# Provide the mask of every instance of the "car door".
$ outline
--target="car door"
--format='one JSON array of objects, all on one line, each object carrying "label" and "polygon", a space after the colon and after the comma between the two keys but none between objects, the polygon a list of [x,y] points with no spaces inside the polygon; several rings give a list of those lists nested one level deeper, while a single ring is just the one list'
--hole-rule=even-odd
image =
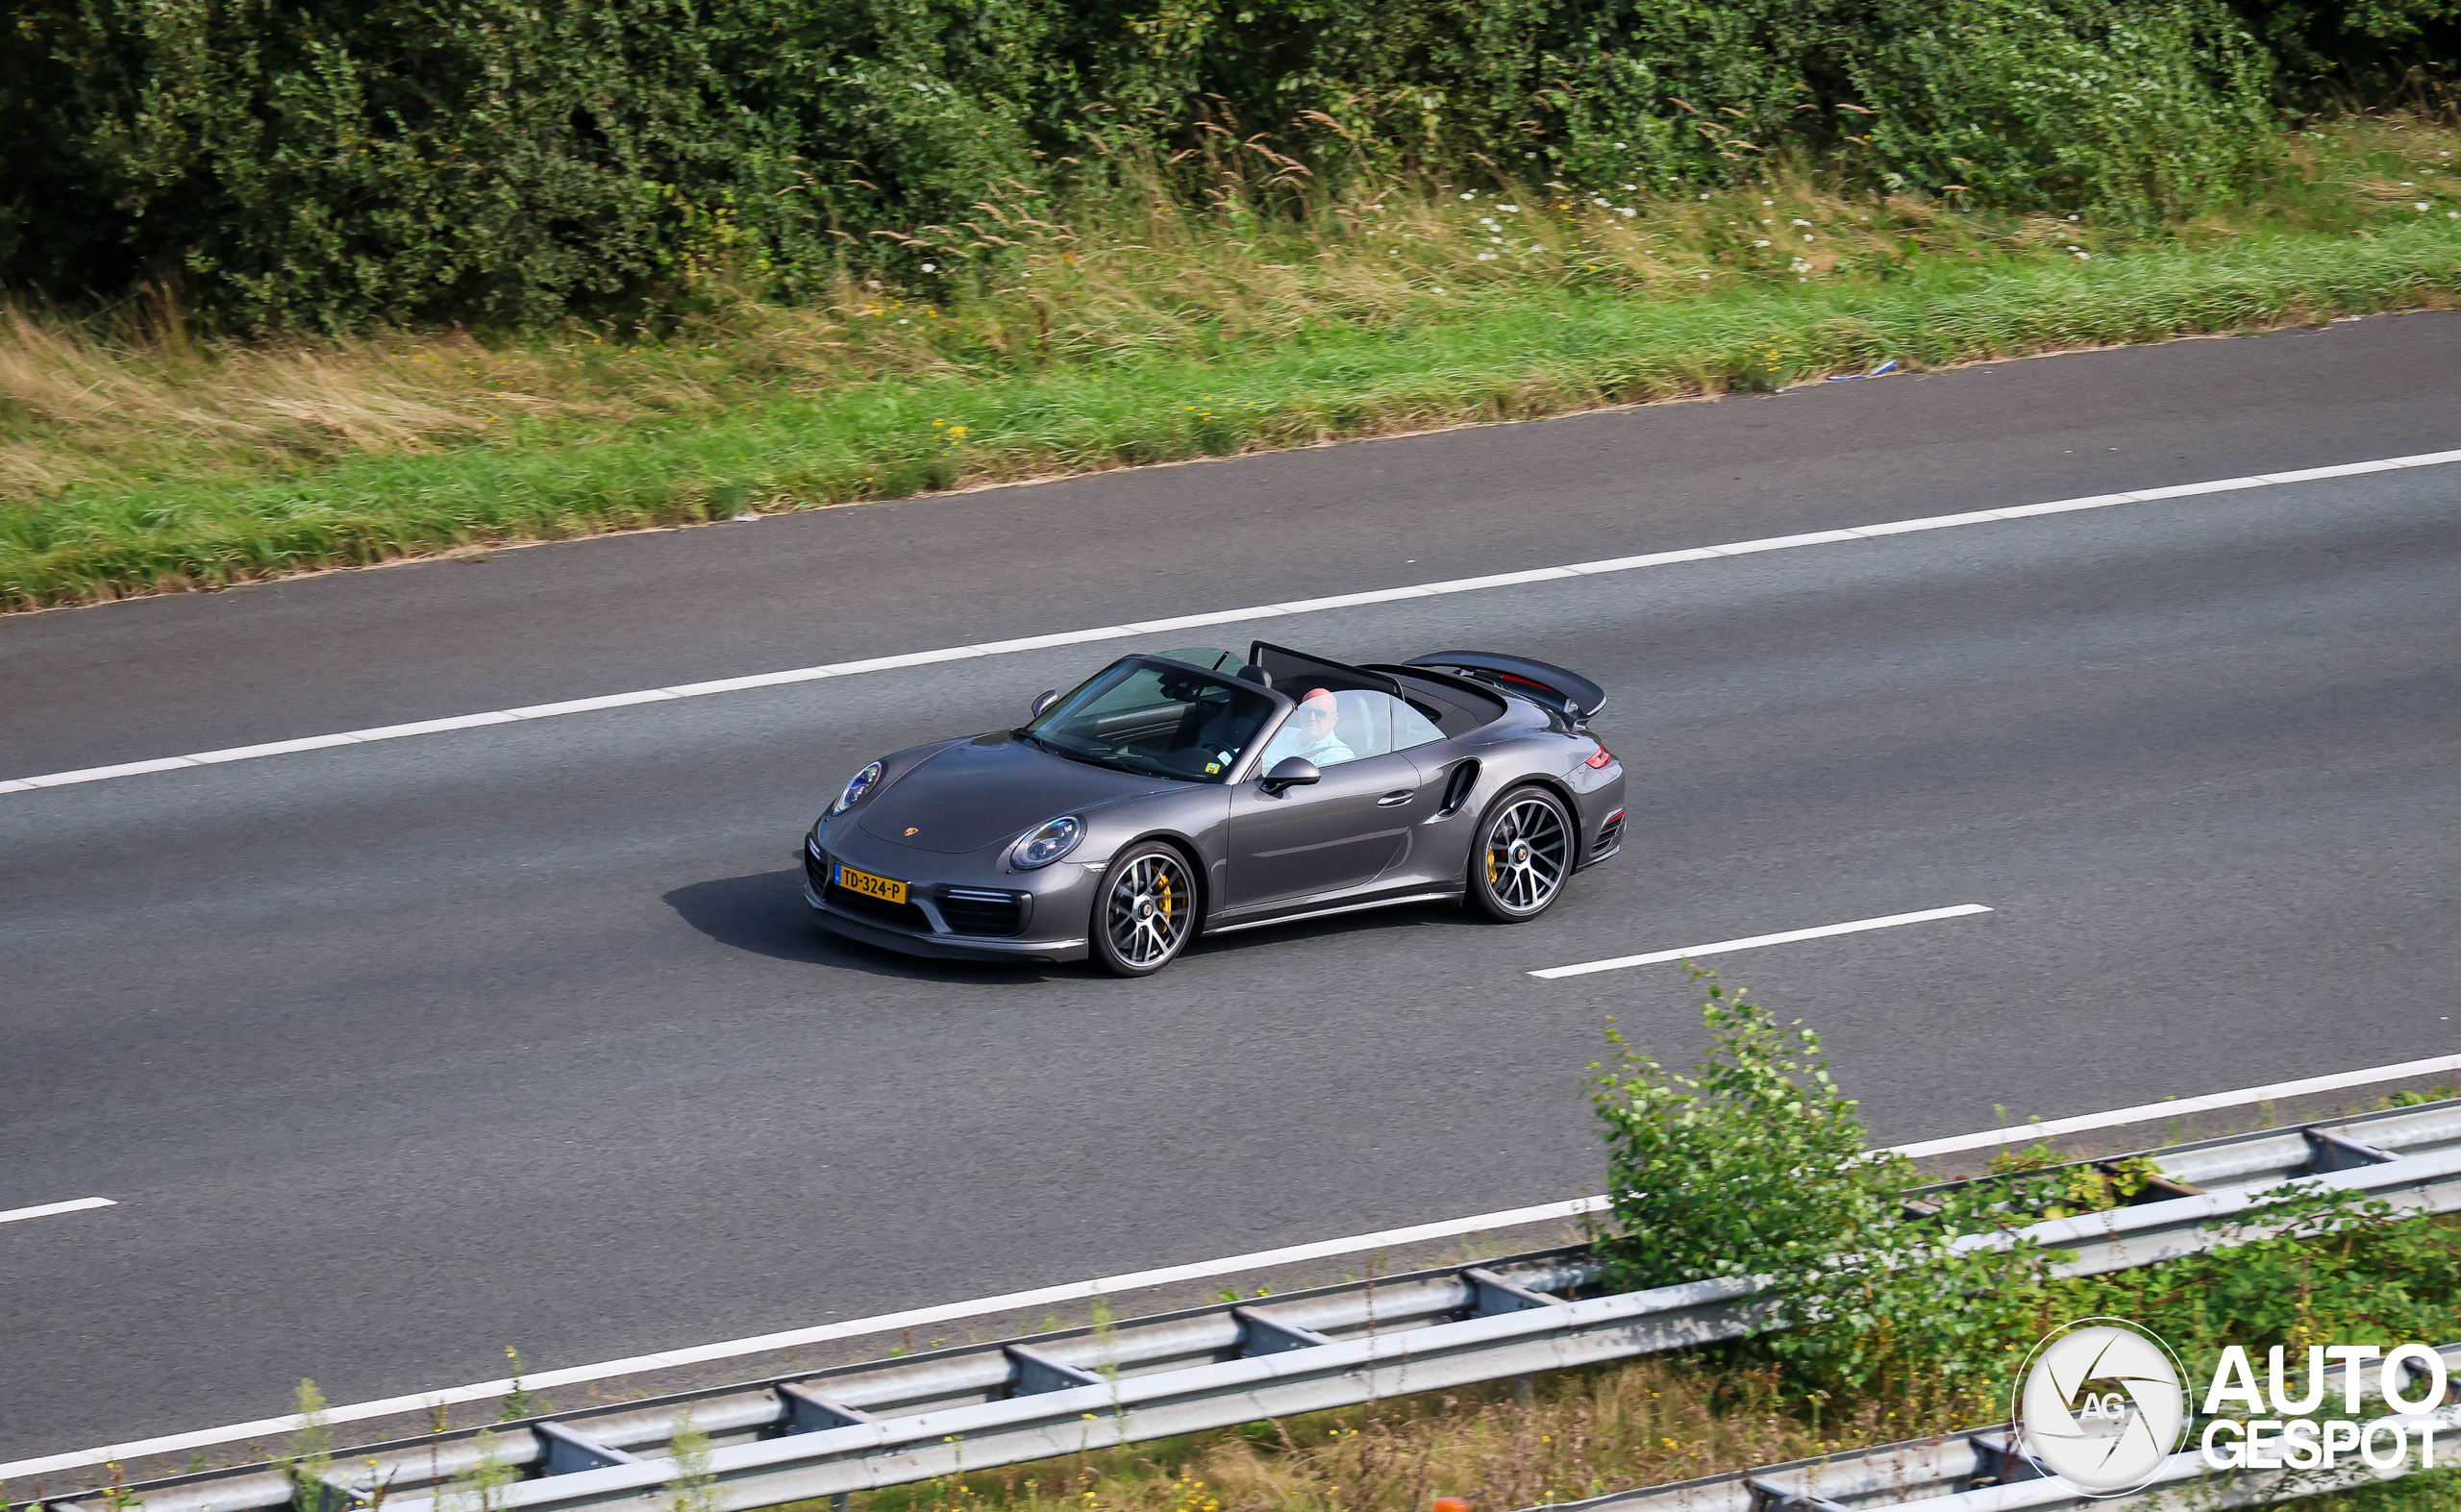
[{"label": "car door", "polygon": [[1258,777],[1233,790],[1229,826],[1228,911],[1259,909],[1368,888],[1379,878],[1405,866],[1413,841],[1413,824],[1429,808],[1423,775],[1409,755],[1389,753],[1324,767],[1319,782],[1268,794]]}]

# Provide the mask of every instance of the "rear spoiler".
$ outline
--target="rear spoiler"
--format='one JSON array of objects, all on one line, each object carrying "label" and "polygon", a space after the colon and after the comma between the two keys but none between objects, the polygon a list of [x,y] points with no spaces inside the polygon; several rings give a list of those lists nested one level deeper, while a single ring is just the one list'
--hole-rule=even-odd
[{"label": "rear spoiler", "polygon": [[1605,691],[1595,682],[1562,667],[1535,659],[1504,654],[1470,651],[1450,651],[1412,658],[1406,665],[1449,670],[1557,707],[1577,721],[1594,716],[1606,703]]}]

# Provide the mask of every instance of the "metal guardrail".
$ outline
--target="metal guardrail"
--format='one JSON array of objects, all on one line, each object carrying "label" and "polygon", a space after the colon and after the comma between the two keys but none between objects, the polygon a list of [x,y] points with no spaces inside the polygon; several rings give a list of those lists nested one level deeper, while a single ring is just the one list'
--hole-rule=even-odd
[{"label": "metal guardrail", "polygon": [[[319,1494],[302,1493],[289,1473],[259,1464],[45,1499],[57,1512],[103,1512],[139,1500],[149,1512],[266,1512],[299,1501],[320,1512],[382,1501],[387,1512],[480,1512],[481,1499],[453,1483],[489,1466],[522,1478],[485,1493],[488,1512],[568,1512],[608,1506],[666,1512],[684,1481],[708,1512],[734,1512],[1442,1388],[1627,1358],[1740,1335],[1782,1322],[1750,1278],[1726,1279],[1577,1301],[1564,1297],[1601,1279],[1603,1265],[1579,1247],[803,1374],[335,1451]],[[2159,1200],[2034,1226],[2024,1232],[2074,1255],[2061,1274],[2096,1275],[2195,1252],[2222,1242],[2216,1232],[2283,1180],[2305,1177],[2425,1211],[2461,1211],[2461,1100],[2324,1124],[2145,1152],[2167,1176]],[[678,1463],[671,1442],[684,1414],[711,1444],[705,1462]]]},{"label": "metal guardrail", "polygon": [[[1999,1425],[1531,1508],[1523,1512],[1871,1512],[1881,1507],[1906,1512],[2082,1512],[2086,1508],[2133,1509],[2165,1504],[2215,1508],[2256,1505],[2396,1478],[2406,1469],[2385,1474],[2353,1462],[2331,1471],[2211,1472],[2194,1450],[2172,1457],[2147,1489],[2127,1496],[2093,1498],[2040,1474],[2013,1449],[2009,1425]],[[2449,1464],[2461,1450],[2461,1405],[2390,1419],[2433,1431],[2437,1462]],[[2439,1351],[2461,1395],[2461,1343]],[[2345,1373],[2327,1371],[2329,1400]],[[2380,1374],[2380,1364],[2369,1365],[2362,1379]]]}]

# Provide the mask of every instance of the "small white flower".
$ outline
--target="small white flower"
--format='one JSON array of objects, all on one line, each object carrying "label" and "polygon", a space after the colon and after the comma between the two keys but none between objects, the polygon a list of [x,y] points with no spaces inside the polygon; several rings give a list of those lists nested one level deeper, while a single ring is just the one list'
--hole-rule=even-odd
[{"label": "small white flower", "polygon": [[2420,211],[2428,211],[2431,207],[2430,202],[2415,202],[2414,208]]},{"label": "small white flower", "polygon": [[1808,227],[1813,224],[1808,220],[1801,217],[1792,218],[1792,224],[1798,227]]},{"label": "small white flower", "polygon": [[2066,217],[2069,222],[2077,222],[2079,219],[2079,215],[2072,213]]},{"label": "small white flower", "polygon": [[1431,289],[1432,293],[1440,296],[1445,294],[1446,290],[1439,286]]},{"label": "small white flower", "polygon": [[2457,219],[2461,219],[2461,211],[2448,211],[2448,218]]},{"label": "small white flower", "polygon": [[1699,199],[1703,202],[1707,201],[1711,198],[1710,194],[1704,192],[1699,195]]},{"label": "small white flower", "polygon": [[1754,247],[1765,248],[1771,246],[1772,242],[1766,238],[1758,238],[1753,241]]},{"label": "small white flower", "polygon": [[902,326],[909,323],[907,319],[904,318],[900,318],[896,323]]},{"label": "small white flower", "polygon": [[2080,260],[2090,260],[2091,254],[2081,250],[2076,250],[2072,253],[2075,258]]},{"label": "small white flower", "polygon": [[1637,191],[1638,186],[1634,184],[1624,184],[1623,188],[1627,191]]},{"label": "small white flower", "polygon": [[1764,199],[1762,203],[1764,207],[1774,206],[1774,200],[1768,199]]},{"label": "small white flower", "polygon": [[926,273],[931,273],[936,271],[936,267],[934,263],[931,262],[925,262],[920,264],[921,270]]},{"label": "small white flower", "polygon": [[1810,234],[1806,233],[1802,235],[1802,240],[1806,243],[1813,242],[1814,236]]},{"label": "small white flower", "polygon": [[1504,238],[1500,236],[1490,236],[1489,241],[1494,244],[1502,244]]},{"label": "small white flower", "polygon": [[1632,218],[1636,216],[1637,212],[1635,209],[1631,208],[1622,208],[1618,212],[1626,218]]},{"label": "small white flower", "polygon": [[1620,141],[1614,144],[1619,149],[1626,149],[1628,144]]},{"label": "small white flower", "polygon": [[1500,204],[1498,208],[1507,213],[1517,213],[1519,211],[1519,206],[1512,204]]},{"label": "small white flower", "polygon": [[2401,181],[2401,186],[2415,186],[2413,181]]},{"label": "small white flower", "polygon": [[1459,195],[1460,200],[1467,201],[1474,200],[1476,196],[1474,192],[1464,192]]},{"label": "small white flower", "polygon": [[1479,224],[1492,227],[1498,224],[1494,217],[1488,216],[1484,217],[1479,217]]}]

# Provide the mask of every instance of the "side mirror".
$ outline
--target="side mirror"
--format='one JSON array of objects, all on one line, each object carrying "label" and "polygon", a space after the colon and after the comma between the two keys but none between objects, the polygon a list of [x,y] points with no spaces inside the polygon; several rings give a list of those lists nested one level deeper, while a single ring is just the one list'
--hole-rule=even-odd
[{"label": "side mirror", "polygon": [[1030,718],[1038,718],[1058,703],[1060,695],[1057,689],[1048,689],[1034,697],[1030,706]]},{"label": "side mirror", "polygon": [[1313,762],[1304,757],[1293,756],[1280,760],[1264,779],[1261,785],[1266,793],[1278,795],[1291,786],[1314,784],[1321,780],[1321,772]]}]

